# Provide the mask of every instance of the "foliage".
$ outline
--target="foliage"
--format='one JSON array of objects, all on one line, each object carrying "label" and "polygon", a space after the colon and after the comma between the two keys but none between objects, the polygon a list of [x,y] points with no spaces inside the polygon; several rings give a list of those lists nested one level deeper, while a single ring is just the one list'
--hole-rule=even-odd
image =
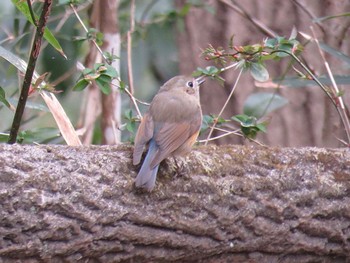
[{"label": "foliage", "polygon": [[115,69],[115,68],[110,65],[103,63],[96,63],[93,69],[86,68],[83,70],[81,78],[78,80],[76,84],[73,88],[74,91],[81,91],[86,88],[89,84],[90,82],[95,81],[97,85],[104,94],[108,95],[111,91],[111,87],[110,87],[112,80],[118,77],[118,73]]},{"label": "foliage", "polygon": [[243,114],[239,115],[237,115],[232,117],[233,120],[239,122],[240,124],[241,130],[244,136],[249,139],[255,139],[255,136],[256,138],[258,132],[266,132],[266,130],[267,122],[258,122],[257,118],[256,117]]},{"label": "foliage", "polygon": [[[88,18],[87,9],[91,5],[91,1],[69,0],[60,0],[54,6],[53,17],[43,34],[47,44],[42,51],[44,59],[38,69],[44,74],[36,74],[31,83],[30,96],[26,109],[30,111],[25,122],[30,127],[20,131],[17,141],[21,143],[41,142],[39,143],[56,142],[60,132],[55,128],[48,127],[47,122],[40,122],[44,115],[51,110],[38,99],[38,95],[42,90],[57,93],[55,88],[61,77],[65,79],[62,72],[56,79],[51,78],[56,72],[48,72],[47,65],[65,68],[63,72],[67,72],[71,80],[66,83],[61,99],[64,108],[76,114],[71,119],[80,118],[78,108],[81,102],[81,95],[70,91],[84,91],[91,83],[95,83],[102,93],[108,95],[115,80],[119,83],[119,91],[129,96],[124,98],[125,111],[122,117],[124,124],[119,127],[126,135],[126,139],[132,142],[140,116],[138,108],[141,104],[134,96],[149,99],[153,95],[141,89],[135,94],[130,93],[124,63],[119,73],[111,64],[115,59],[126,61],[125,51],[120,58],[108,52],[101,53],[104,61],[89,68],[83,68],[79,73],[75,68],[76,63],[83,60],[89,51],[86,43],[94,42],[98,48],[103,46],[104,35],[96,29],[87,27],[78,21],[71,10],[74,6],[85,22]],[[303,47],[297,39],[297,33],[294,29],[289,38],[280,36],[243,46],[235,45],[233,37],[226,47],[209,45],[202,51],[203,59],[214,64],[203,68],[198,67],[192,74],[196,77],[205,76],[216,80],[223,86],[228,86],[221,73],[233,69],[249,73],[256,82],[269,82],[288,87],[303,87],[315,82],[322,88],[339,110],[345,124],[346,117],[339,108],[344,90],[332,90],[333,81],[330,76],[316,76],[300,58]],[[163,1],[161,5],[153,1],[137,2],[135,14],[135,28],[133,32],[133,65],[138,75],[148,74],[151,69],[157,72],[158,78],[148,76],[141,80],[136,77],[135,81],[139,87],[159,86],[166,79],[176,74],[176,53],[174,24],[177,30],[184,30],[184,20],[193,8],[202,8],[213,14],[215,10],[209,5],[197,0],[188,1],[181,7],[175,8],[170,1]],[[26,1],[11,0],[18,13],[11,22],[15,30],[5,30],[16,32],[9,37],[1,35],[1,47],[7,51],[0,53],[0,57],[7,59],[14,67],[0,66],[0,74],[7,81],[0,86],[0,109],[5,117],[0,127],[2,141],[6,138],[12,118],[11,114],[18,99],[18,81],[15,69],[25,73],[26,65],[23,69],[22,58],[26,60],[30,44],[31,33],[37,24],[38,14],[42,5],[40,1],[34,2],[31,8]],[[209,114],[203,117],[201,133],[203,134],[211,129],[220,128],[229,134],[238,124],[241,134],[249,139],[254,139],[261,132],[266,133],[268,123],[266,119],[271,112],[276,111],[287,105],[288,99],[281,96],[276,88],[276,92],[261,92],[250,94],[245,101],[241,114],[225,119],[220,115]],[[271,80],[267,63],[280,63],[282,59],[290,61],[290,65],[299,64],[302,69],[293,68],[296,75],[284,75]],[[125,48],[126,35],[131,26],[130,17],[129,1],[121,1],[119,10],[122,47]],[[330,55],[336,57],[346,64],[350,64],[349,56],[323,43],[319,43],[319,47]],[[337,84],[350,84],[349,75],[336,75],[332,77]],[[328,20],[350,15],[348,13],[314,19],[315,24]],[[6,22],[3,27],[11,28],[10,22]],[[12,55],[21,59],[8,60]],[[62,66],[66,62],[72,67]],[[163,37],[160,45],[159,34]],[[134,105],[130,107],[129,98]],[[170,65],[168,71],[164,65]],[[68,61],[61,61],[68,56]],[[18,77],[22,81],[22,73]],[[130,108],[135,107],[137,113]],[[102,141],[98,137],[95,141]]]},{"label": "foliage", "polygon": [[[300,78],[307,80],[313,80],[322,89],[332,102],[336,108],[342,121],[350,144],[350,124],[349,117],[343,104],[341,96],[345,93],[338,90],[335,84],[332,88],[325,86],[297,56],[303,51],[303,47],[296,38],[296,33],[294,29],[289,39],[283,37],[269,38],[265,39],[261,44],[257,44],[244,46],[237,46],[233,45],[233,37],[231,40],[228,52],[222,47],[214,48],[211,44],[202,53],[206,60],[215,62],[223,67],[229,63],[235,63],[220,69],[212,66],[203,69],[199,68],[192,74],[195,76],[207,76],[223,82],[219,74],[229,69],[234,65],[237,68],[245,71],[249,71],[252,77],[259,82],[264,82],[270,79],[268,71],[264,62],[271,60],[278,61],[289,56],[294,60],[304,69],[306,73],[302,73],[295,69]],[[266,132],[266,128],[267,122],[259,122],[258,119],[264,117],[265,115],[286,105],[288,100],[274,93],[257,93],[252,95],[247,99],[244,109],[245,114],[233,116],[232,119],[240,123],[242,133],[247,139],[254,139],[259,131]],[[346,62],[350,61],[346,55],[324,44],[319,44],[321,48]],[[215,121],[211,129],[215,128]],[[283,80],[285,76],[283,76],[279,83]]]},{"label": "foliage", "polygon": [[[36,25],[38,20],[38,16],[34,14],[33,18],[33,13],[27,3],[21,0],[12,0],[12,2],[16,7],[26,18],[32,25]],[[60,44],[51,31],[47,28],[45,28],[44,31],[44,37],[62,56],[66,57],[66,56]]]},{"label": "foliage", "polygon": [[[293,34],[289,40],[283,37],[269,38],[264,40],[261,44],[257,44],[244,46],[234,46],[231,39],[228,52],[222,47],[215,48],[211,45],[207,48],[202,53],[206,60],[215,62],[223,67],[229,63],[234,63],[235,68],[250,72],[251,76],[257,81],[262,82],[269,80],[269,74],[264,63],[269,60],[277,61],[288,56],[288,53],[295,54],[299,54],[303,49],[300,43],[296,40]],[[247,139],[254,139],[259,131],[266,132],[266,128],[267,122],[258,122],[258,119],[263,117],[267,114],[282,107],[287,104],[287,99],[273,93],[257,93],[251,95],[245,103],[244,110],[244,114],[233,116],[232,120],[239,122],[242,133]],[[231,66],[225,67],[220,69],[214,66],[209,66],[205,68],[199,68],[192,74],[195,76],[207,76],[217,80],[222,84],[225,80],[219,74],[233,67]],[[217,125],[217,122],[213,122],[213,127]],[[209,128],[207,124],[202,125]]]}]

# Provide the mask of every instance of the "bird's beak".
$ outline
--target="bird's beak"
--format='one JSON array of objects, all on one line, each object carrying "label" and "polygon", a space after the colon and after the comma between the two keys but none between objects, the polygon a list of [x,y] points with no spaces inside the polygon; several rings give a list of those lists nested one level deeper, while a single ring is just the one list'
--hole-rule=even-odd
[{"label": "bird's beak", "polygon": [[201,76],[195,79],[198,85],[201,85],[204,81],[205,83],[205,76]]}]

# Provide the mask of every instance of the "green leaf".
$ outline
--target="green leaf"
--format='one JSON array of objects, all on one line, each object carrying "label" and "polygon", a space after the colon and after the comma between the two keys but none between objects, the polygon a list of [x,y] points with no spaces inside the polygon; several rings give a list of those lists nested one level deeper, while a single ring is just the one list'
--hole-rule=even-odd
[{"label": "green leaf", "polygon": [[337,58],[342,60],[348,64],[350,64],[350,57],[338,50],[333,48],[326,44],[321,42],[322,43],[319,43],[320,46],[323,50]]},{"label": "green leaf", "polygon": [[82,70],[82,74],[85,75],[89,74],[93,72],[94,72],[94,70],[89,68],[85,68]]},{"label": "green leaf", "polygon": [[111,53],[107,51],[103,52],[103,53],[107,60],[108,64],[112,64],[112,62],[118,59],[120,59],[120,57],[118,57],[118,56]]},{"label": "green leaf", "polygon": [[317,23],[320,22],[335,18],[346,16],[350,16],[350,13],[344,13],[340,14],[327,16],[322,17],[313,19],[313,22]]},{"label": "green leaf", "polygon": [[10,103],[6,100],[5,96],[5,92],[3,88],[0,86],[0,102],[2,102],[6,107],[11,108],[11,107]]},{"label": "green leaf", "polygon": [[241,126],[241,130],[243,134],[246,138],[251,138],[251,139],[255,138],[257,134],[259,131],[264,132],[266,132],[266,127],[267,123],[261,122],[263,123],[257,123],[257,119],[253,116],[249,116],[244,114],[240,115],[237,115],[232,117],[233,120],[239,122]]},{"label": "green leaf", "polygon": [[124,113],[124,118],[127,120],[131,120],[133,117],[133,113],[131,109],[126,109]]},{"label": "green leaf", "polygon": [[246,127],[242,126],[241,129],[241,130],[243,134],[246,138],[252,139],[256,138],[257,134],[259,130],[255,127]]},{"label": "green leaf", "polygon": [[127,130],[132,133],[135,133],[136,129],[136,122],[134,121],[129,121],[128,123],[127,121],[126,128]]},{"label": "green leaf", "polygon": [[135,134],[136,132],[136,119],[133,115],[133,111],[130,109],[126,109],[124,113],[124,118],[127,122],[126,123],[126,128],[130,133]]},{"label": "green leaf", "polygon": [[[45,105],[38,103],[30,101],[27,101],[25,107],[27,109],[36,110],[46,112],[50,112],[50,111]],[[19,104],[18,103],[18,99],[16,98],[9,98],[8,100],[10,104],[15,105]]]},{"label": "green leaf", "polygon": [[[288,51],[286,52],[293,53],[292,50],[293,46],[292,46],[288,43],[286,44],[281,44],[278,49],[281,50]],[[291,56],[287,53],[283,52],[277,52],[276,55],[281,58]]]},{"label": "green leaf", "polygon": [[260,82],[264,82],[268,80],[269,78],[269,74],[265,66],[260,63],[251,63],[250,68],[250,72],[253,78],[258,81]]},{"label": "green leaf", "polygon": [[87,39],[91,40],[95,40],[96,44],[99,46],[101,46],[103,43],[103,37],[104,37],[102,32],[99,32],[97,29],[93,28],[89,28],[87,34]]},{"label": "green leaf", "polygon": [[123,81],[119,81],[119,87],[120,91],[124,92],[126,87],[127,87],[126,83]]},{"label": "green leaf", "polygon": [[95,71],[98,71],[101,67],[105,67],[105,64],[103,63],[95,63],[93,68],[94,68]]},{"label": "green leaf", "polygon": [[0,134],[0,143],[7,143],[9,139],[9,134],[1,133]]},{"label": "green leaf", "polygon": [[[30,14],[29,8],[25,0],[11,0],[12,2],[16,7],[27,19],[33,26],[34,24],[34,22]],[[67,58],[62,48],[57,40],[51,32],[47,27],[45,27],[44,32],[44,37],[48,42],[51,45],[64,57]],[[38,16],[35,16],[35,19],[38,20]]]},{"label": "green leaf", "polygon": [[30,144],[34,142],[39,143],[47,143],[47,142],[52,140],[53,139],[58,138],[61,136],[59,130],[56,128],[36,128],[38,129],[26,130],[19,132],[17,140],[20,143]]},{"label": "green leaf", "polygon": [[216,115],[204,115],[203,117],[201,129],[201,132],[203,132],[211,126],[212,126],[215,121],[216,121],[216,126],[219,127],[224,123],[228,122],[230,120],[227,120],[221,117],[219,117]]},{"label": "green leaf", "polygon": [[106,82],[100,79],[100,78],[96,78],[98,79],[95,79],[96,83],[102,92],[107,95],[111,93],[111,89],[110,84],[109,82]]},{"label": "green leaf", "polygon": [[201,133],[206,131],[211,125],[213,123],[214,119],[211,115],[203,115],[202,123],[201,128]]},{"label": "green leaf", "polygon": [[232,117],[232,119],[240,123],[242,126],[247,127],[252,127],[256,125],[257,124],[257,120],[256,117],[247,115],[245,114],[239,114],[241,115],[236,115]]},{"label": "green leaf", "polygon": [[197,77],[204,74],[205,75],[212,76],[217,74],[220,73],[220,70],[214,66],[207,66],[205,69],[198,67],[194,73],[193,74],[194,77]]},{"label": "green leaf", "polygon": [[265,122],[263,122],[256,125],[256,127],[261,131],[265,133],[267,132],[267,123]]},{"label": "green leaf", "polygon": [[187,15],[190,10],[190,9],[192,5],[188,3],[186,3],[181,9],[178,14],[179,16],[183,17]]},{"label": "green leaf", "polygon": [[118,73],[116,69],[113,66],[109,65],[105,65],[106,69],[106,70],[103,71],[103,74],[106,75],[111,76],[109,77],[114,78],[118,77]]},{"label": "green leaf", "polygon": [[201,130],[201,133],[206,131],[209,127],[212,122],[213,124],[214,118],[209,115],[203,115]]},{"label": "green leaf", "polygon": [[[302,87],[303,88],[307,86],[317,86],[316,82],[312,80],[307,79],[298,77],[287,77],[282,80],[282,81],[278,79],[272,80],[275,82],[273,83],[278,83],[282,85],[287,86],[294,88],[298,88]],[[346,75],[346,76],[339,75],[335,75],[334,77],[335,81],[338,85],[349,85],[350,83],[350,76]],[[321,76],[317,78],[322,84],[327,85],[332,85],[332,83],[329,77],[327,76]]]},{"label": "green leaf", "polygon": [[104,74],[101,74],[99,78],[98,77],[99,80],[110,84],[112,80],[113,79],[109,76]]},{"label": "green leaf", "polygon": [[84,79],[87,81],[90,81],[95,80],[101,76],[101,75],[100,73],[92,72],[91,73],[84,75]]},{"label": "green leaf", "polygon": [[258,118],[258,119],[267,114],[284,106],[288,103],[288,100],[281,96],[277,94],[273,93],[266,93],[260,92],[258,93],[254,93],[249,96],[246,100],[244,104],[243,109],[244,114]]},{"label": "green leaf", "polygon": [[[25,74],[27,66],[27,63],[23,60],[11,52],[0,46],[0,56],[2,57],[17,68],[20,71]],[[34,76],[33,80],[35,81],[39,76],[40,75],[35,72],[34,71]]]},{"label": "green leaf", "polygon": [[58,0],[57,6],[66,5],[72,4],[73,5],[78,5],[83,3],[87,1],[88,0]]},{"label": "green leaf", "polygon": [[268,48],[274,49],[278,43],[277,39],[275,38],[269,38],[264,41],[264,46]]},{"label": "green leaf", "polygon": [[118,77],[118,73],[114,67],[110,65],[102,63],[96,63],[94,66],[95,71],[99,73],[100,74],[102,74],[110,76],[111,78],[115,78]]},{"label": "green leaf", "polygon": [[81,91],[85,89],[89,84],[89,82],[88,81],[84,79],[80,79],[75,85],[73,88],[73,91]]}]

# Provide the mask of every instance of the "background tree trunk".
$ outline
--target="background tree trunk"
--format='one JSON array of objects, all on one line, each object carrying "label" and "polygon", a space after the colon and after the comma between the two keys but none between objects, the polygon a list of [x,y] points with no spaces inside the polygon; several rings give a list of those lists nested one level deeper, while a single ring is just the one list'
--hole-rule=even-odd
[{"label": "background tree trunk", "polygon": [[350,259],[350,152],[344,149],[332,150],[310,148],[292,149],[245,147],[220,147],[213,146],[196,148],[189,157],[178,162],[178,167],[173,160],[168,160],[161,165],[157,186],[151,194],[135,191],[133,184],[138,168],[131,165],[131,146],[106,147],[84,147],[0,145],[0,262],[213,262],[345,262]]},{"label": "background tree trunk", "polygon": [[[93,139],[93,135],[98,117],[101,115],[102,144],[115,144],[121,142],[121,133],[119,127],[121,123],[121,98],[118,89],[119,83],[116,79],[111,82],[111,94],[107,95],[103,94],[95,83],[92,83],[85,92],[85,102],[81,109],[80,120],[78,125],[83,131],[82,140],[85,145],[91,144]],[[103,41],[102,50],[109,53],[120,57],[120,45],[121,47],[117,13],[119,2],[118,0],[111,0],[107,1],[99,0],[95,0],[91,6],[90,15],[90,26],[103,34]],[[92,69],[96,63],[106,63],[103,59],[101,54],[98,52],[94,43],[90,42],[90,51],[86,57],[85,66]],[[117,59],[110,64],[120,73],[120,61]]]},{"label": "background tree trunk", "polygon": [[[270,0],[262,1],[253,0],[243,1],[231,1],[227,0],[217,1],[208,0],[204,2],[215,8],[216,13],[212,14],[203,8],[193,8],[185,18],[185,30],[179,33],[178,42],[180,49],[180,71],[187,74],[192,72],[198,65],[202,67],[212,64],[199,57],[200,50],[211,44],[215,47],[222,46],[226,49],[230,39],[234,34],[234,45],[248,45],[260,42],[269,35],[260,31],[252,22],[238,14],[231,6],[240,7],[251,17],[258,20],[264,25],[281,36],[289,37],[293,27],[312,36],[309,26],[313,26],[319,39],[334,48],[348,54],[350,50],[349,39],[345,37],[348,32],[350,21],[349,17],[328,20],[322,23],[323,33],[316,24],[312,23],[312,18],[343,13],[350,10],[350,1],[309,0],[287,1]],[[305,146],[309,145],[338,147],[340,144],[337,138],[344,138],[345,134],[338,115],[331,102],[317,86],[304,88],[286,88],[277,92],[289,100],[289,104],[281,110],[273,113],[266,135],[259,137],[263,142],[269,145],[292,146]],[[223,75],[227,81],[224,89],[212,81],[207,81],[201,91],[201,100],[205,114],[218,114],[231,89],[237,74],[230,70]],[[266,89],[256,88],[253,79],[246,73],[240,81],[234,97],[223,116],[228,117],[242,113],[243,103],[250,94],[256,91],[266,91]],[[317,74],[321,75],[326,73],[323,63],[316,44],[309,44],[303,54],[308,64]],[[341,62],[330,56],[325,56],[334,74],[350,73]],[[286,63],[274,62],[267,65],[271,77],[281,76],[285,68]],[[222,144],[228,142],[243,143],[242,138],[231,136],[218,141]],[[345,102],[349,103],[350,95],[345,96]],[[179,1],[182,6],[186,1]],[[306,41],[299,36],[302,43]],[[301,9],[300,4],[306,8]],[[315,17],[310,17],[309,13]]]}]

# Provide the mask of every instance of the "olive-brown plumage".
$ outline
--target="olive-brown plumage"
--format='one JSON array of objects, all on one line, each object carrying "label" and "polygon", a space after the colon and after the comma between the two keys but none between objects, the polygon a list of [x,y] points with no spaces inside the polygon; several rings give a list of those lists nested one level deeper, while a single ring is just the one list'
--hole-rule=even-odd
[{"label": "olive-brown plumage", "polygon": [[168,81],[162,86],[157,94],[152,101],[148,111],[145,114],[138,129],[135,140],[133,159],[134,166],[140,162],[144,147],[148,144],[148,151],[141,168],[136,178],[135,185],[150,191],[154,188],[158,169],[161,161],[170,156],[187,154],[191,149],[197,138],[200,130],[202,119],[202,115],[199,97],[199,86],[203,81],[199,79],[197,80],[191,77],[185,76],[176,76]]}]

